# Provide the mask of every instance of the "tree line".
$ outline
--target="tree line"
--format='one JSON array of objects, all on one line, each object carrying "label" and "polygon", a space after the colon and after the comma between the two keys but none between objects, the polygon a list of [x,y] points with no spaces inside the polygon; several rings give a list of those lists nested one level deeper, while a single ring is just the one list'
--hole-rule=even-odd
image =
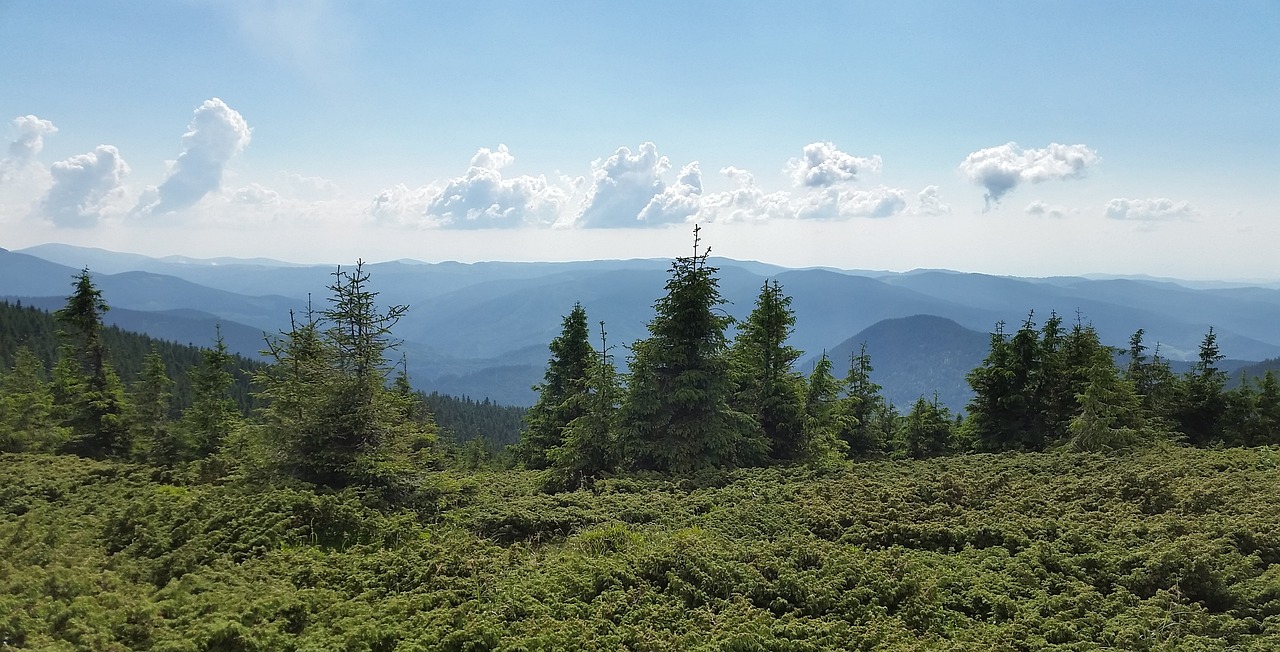
[{"label": "tree line", "polygon": [[[716,274],[695,228],[693,253],[674,260],[645,337],[629,346],[626,373],[619,373],[604,323],[593,329],[582,305],[574,305],[553,342],[538,400],[523,416],[524,431],[502,456],[477,436],[492,429],[511,443],[521,411],[468,400],[448,400],[414,391],[404,368],[391,363],[392,331],[407,306],[379,307],[363,264],[335,270],[325,303],[291,314],[290,328],[266,340],[265,363],[248,368],[250,411],[241,397],[243,362],[228,352],[219,335],[183,376],[190,400],[176,410],[172,367],[157,348],[142,356],[137,374],[126,383],[114,366],[103,316],[108,307],[87,269],[78,274],[65,307],[56,313],[57,349],[50,369],[29,346],[18,345],[0,382],[0,451],[54,450],[92,457],[139,460],[204,479],[233,477],[336,488],[371,487],[393,493],[408,491],[416,474],[451,463],[474,468],[494,460],[545,470],[553,487],[575,487],[607,472],[651,471],[684,474],[704,469],[799,464],[827,467],[849,460],[889,456],[920,458],[973,451],[1111,450],[1159,439],[1198,445],[1259,445],[1280,442],[1280,385],[1272,373],[1228,390],[1213,329],[1206,334],[1197,363],[1186,374],[1175,374],[1138,330],[1123,353],[1102,344],[1093,327],[1079,319],[1069,329],[1055,313],[1038,326],[1032,313],[1012,335],[997,324],[986,360],[967,376],[975,395],[962,418],[934,398],[919,397],[904,414],[881,396],[865,346],[845,361],[822,356],[807,377],[795,369],[802,352],[787,344],[797,320],[778,281],[766,280],[749,315],[739,323],[726,313]],[[33,319],[22,309],[0,313],[7,319]],[[436,416],[449,418],[443,437]]]},{"label": "tree line", "polygon": [[558,482],[570,487],[610,470],[648,470],[683,473],[705,468],[800,463],[827,465],[845,460],[889,456],[921,458],[961,452],[1040,451],[1061,447],[1085,451],[1115,450],[1155,440],[1180,440],[1196,446],[1280,444],[1280,384],[1271,373],[1228,390],[1214,330],[1207,331],[1194,368],[1181,376],[1144,343],[1144,331],[1138,329],[1123,352],[1102,344],[1095,329],[1080,318],[1068,329],[1056,313],[1037,326],[1032,313],[1012,335],[997,323],[986,360],[966,377],[975,394],[964,416],[954,414],[936,398],[919,397],[904,415],[884,399],[871,377],[873,366],[864,346],[852,355],[843,377],[835,376],[835,362],[823,354],[807,379],[794,368],[802,353],[786,343],[796,324],[789,299],[775,279],[764,283],[751,313],[739,324],[726,314],[716,275],[695,231],[694,254],[674,260],[664,295],[656,301],[646,337],[631,346],[627,374],[619,375],[602,321],[595,346],[585,310],[578,303],[563,320],[562,333],[550,343],[550,357],[538,399],[527,415],[527,430],[512,452],[526,467],[552,470]]}]

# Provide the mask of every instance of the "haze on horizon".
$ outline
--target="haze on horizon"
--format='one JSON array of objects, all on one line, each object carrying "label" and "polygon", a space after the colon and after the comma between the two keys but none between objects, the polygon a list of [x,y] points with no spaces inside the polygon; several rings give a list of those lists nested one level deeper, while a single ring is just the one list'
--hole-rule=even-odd
[{"label": "haze on horizon", "polygon": [[896,270],[932,268],[1032,276],[1101,272],[1199,279],[1280,279],[1280,63],[1280,5],[1262,0],[1233,3],[826,3],[796,7],[764,3],[622,6],[588,2],[543,6],[488,2],[426,8],[412,3],[282,2],[85,3],[63,12],[29,0],[0,1],[0,137],[0,246],[11,250],[52,241],[150,255],[267,257],[294,262],[349,260],[563,260],[671,257],[689,249],[690,223],[702,223],[715,255],[787,265]]}]

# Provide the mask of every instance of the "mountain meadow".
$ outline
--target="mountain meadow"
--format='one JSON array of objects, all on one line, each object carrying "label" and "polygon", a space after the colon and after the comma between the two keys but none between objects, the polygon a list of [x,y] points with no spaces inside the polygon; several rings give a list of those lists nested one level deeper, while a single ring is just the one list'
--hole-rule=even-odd
[{"label": "mountain meadow", "polygon": [[[167,261],[56,246],[36,250],[50,258],[93,257],[70,266],[22,252],[0,256],[0,474],[0,649],[81,650],[1275,650],[1280,642],[1280,383],[1273,372],[1280,291],[1264,287],[1186,286],[1158,280],[1015,279],[937,272],[898,274],[779,268],[710,258],[695,232],[694,254],[669,261],[603,261],[578,265],[363,263],[324,270],[265,261]],[[498,401],[488,389],[532,384],[528,401]],[[148,336],[108,320],[122,313]]]}]

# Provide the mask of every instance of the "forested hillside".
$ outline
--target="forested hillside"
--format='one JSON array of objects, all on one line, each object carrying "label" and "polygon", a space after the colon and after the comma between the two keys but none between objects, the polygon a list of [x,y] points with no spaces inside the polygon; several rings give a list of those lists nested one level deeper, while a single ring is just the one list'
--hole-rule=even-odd
[{"label": "forested hillside", "polygon": [[[164,340],[106,325],[101,332],[107,360],[126,384],[135,382],[142,374],[146,355],[154,351],[158,354],[167,376],[173,380],[171,412],[172,417],[191,405],[193,397],[189,371],[198,366],[201,359],[201,347]],[[59,352],[58,324],[53,314],[35,307],[0,301],[0,370],[12,369],[19,349],[25,348],[35,355],[45,370],[52,369]],[[227,367],[233,379],[228,395],[245,414],[256,405],[250,386],[251,375],[263,366],[261,362],[232,354]],[[218,334],[212,329],[208,334],[207,343],[212,346]]]}]

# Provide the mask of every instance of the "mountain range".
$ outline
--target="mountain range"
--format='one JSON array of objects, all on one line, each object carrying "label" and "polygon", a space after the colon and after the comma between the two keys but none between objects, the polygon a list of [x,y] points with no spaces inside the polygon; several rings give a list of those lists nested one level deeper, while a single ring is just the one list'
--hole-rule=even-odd
[{"label": "mountain range", "polygon": [[[1181,282],[1168,279],[1089,277],[1018,278],[937,270],[894,272],[821,268],[790,269],[759,262],[713,259],[728,314],[745,319],[765,279],[776,278],[791,299],[797,322],[790,344],[806,352],[804,372],[823,351],[833,358],[837,375],[846,368],[849,355],[865,341],[884,394],[900,406],[935,392],[952,409],[962,409],[968,395],[963,376],[985,357],[990,331],[998,321],[1012,332],[1030,315],[1038,322],[1054,310],[1070,325],[1077,319],[1093,324],[1106,344],[1122,347],[1137,328],[1146,330],[1146,342],[1172,361],[1193,358],[1207,329],[1214,326],[1222,352],[1234,360],[1227,368],[1280,356],[1280,289],[1259,285]],[[415,385],[424,390],[527,406],[537,397],[529,387],[540,380],[548,357],[547,344],[560,332],[562,317],[579,301],[594,324],[602,320],[618,363],[625,364],[626,345],[645,336],[654,301],[663,295],[669,260],[641,259],[552,263],[388,261],[364,265],[381,304],[406,304],[411,308],[394,330]],[[325,302],[336,265],[302,265],[263,259],[158,258],[50,243],[17,251],[0,250],[0,296],[51,309],[61,306],[77,271],[88,266],[111,309],[108,322],[180,343],[208,344],[217,323],[230,349],[249,356],[259,355],[265,337],[287,329],[291,314]]]}]

